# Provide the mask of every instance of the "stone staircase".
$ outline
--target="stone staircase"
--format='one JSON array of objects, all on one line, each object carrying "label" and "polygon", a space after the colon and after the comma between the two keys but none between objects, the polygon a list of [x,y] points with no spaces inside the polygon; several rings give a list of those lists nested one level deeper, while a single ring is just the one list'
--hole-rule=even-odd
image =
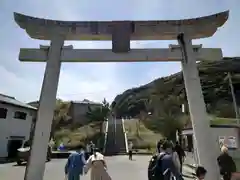
[{"label": "stone staircase", "polygon": [[125,136],[123,128],[123,123],[121,119],[117,119],[116,128],[116,133],[115,138],[116,136],[116,148],[118,152],[118,154],[125,154],[126,152],[126,147]]},{"label": "stone staircase", "polygon": [[122,120],[118,119],[116,121],[116,126],[115,124],[115,120],[114,118],[110,118],[108,122],[108,130],[105,148],[105,154],[106,156],[110,156],[120,154],[125,154],[126,152],[125,133],[124,135]]},{"label": "stone staircase", "polygon": [[113,120],[109,119],[108,124],[108,130],[106,138],[105,151],[106,152],[104,152],[106,156],[110,156],[115,154],[116,153],[115,150],[116,152],[115,147],[115,129],[114,125],[111,121]]}]

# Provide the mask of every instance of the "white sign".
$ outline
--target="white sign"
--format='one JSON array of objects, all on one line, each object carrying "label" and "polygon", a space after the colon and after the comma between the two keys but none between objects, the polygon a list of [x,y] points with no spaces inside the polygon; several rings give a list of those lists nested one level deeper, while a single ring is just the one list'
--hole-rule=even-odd
[{"label": "white sign", "polygon": [[225,136],[219,136],[219,141],[220,149],[221,147],[225,142],[224,143],[225,139]]},{"label": "white sign", "polygon": [[236,137],[232,136],[227,136],[229,137],[223,136],[219,136],[219,141],[220,149],[222,145],[224,145],[229,148],[238,148],[237,144]]},{"label": "white sign", "polygon": [[229,136],[227,140],[227,147],[230,148],[237,148],[237,144],[236,137],[232,136]]}]

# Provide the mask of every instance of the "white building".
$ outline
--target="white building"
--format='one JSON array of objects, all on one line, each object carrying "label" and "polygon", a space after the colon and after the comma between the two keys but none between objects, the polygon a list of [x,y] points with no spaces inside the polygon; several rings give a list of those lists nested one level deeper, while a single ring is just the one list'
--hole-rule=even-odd
[{"label": "white building", "polygon": [[35,117],[36,113],[36,108],[29,105],[16,100],[14,97],[10,97],[2,94],[0,94],[0,158],[7,158],[7,157],[11,158],[15,156],[16,156],[17,149],[22,145],[23,141],[29,140],[30,133],[32,125],[33,119]]}]

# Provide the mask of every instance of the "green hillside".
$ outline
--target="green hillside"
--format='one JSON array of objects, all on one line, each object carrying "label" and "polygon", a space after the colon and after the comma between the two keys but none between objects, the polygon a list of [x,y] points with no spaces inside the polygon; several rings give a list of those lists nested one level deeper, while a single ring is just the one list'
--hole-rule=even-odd
[{"label": "green hillside", "polygon": [[[129,116],[134,117],[140,114],[141,111],[153,111],[163,107],[162,101],[167,101],[171,95],[171,99],[175,98],[178,105],[186,102],[185,90],[182,72],[180,72],[166,77],[159,78],[153,81],[148,84],[135,88],[130,89],[117,96],[114,101],[114,109],[117,116]],[[207,107],[208,112],[217,116],[224,117],[234,117],[235,115],[232,104],[232,98],[228,80],[226,72],[232,72],[233,76],[232,80],[236,87],[240,85],[240,77],[238,73],[240,72],[240,58],[223,58],[225,59],[215,62],[202,62],[198,64],[199,73],[203,90],[204,97]]]}]

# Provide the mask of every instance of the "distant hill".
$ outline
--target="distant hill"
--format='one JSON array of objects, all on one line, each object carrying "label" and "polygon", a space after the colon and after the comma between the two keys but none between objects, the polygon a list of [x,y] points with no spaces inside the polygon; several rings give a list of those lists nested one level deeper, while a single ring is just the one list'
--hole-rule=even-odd
[{"label": "distant hill", "polygon": [[[203,90],[204,98],[207,105],[208,112],[214,115],[219,108],[219,104],[223,104],[227,106],[225,107],[231,108],[231,113],[226,113],[230,116],[233,116],[234,114],[232,110],[232,99],[231,92],[229,86],[229,82],[227,76],[227,72],[231,72],[233,75],[232,79],[236,89],[240,90],[240,58],[222,58],[224,59],[214,62],[202,62],[198,63],[199,73]],[[159,78],[145,85],[127,90],[121,94],[117,95],[114,100],[114,108],[115,112],[118,117],[125,116],[131,116],[133,117],[137,115],[142,111],[145,111],[150,108],[146,102],[148,102],[152,99],[157,99],[159,96],[168,98],[169,94],[176,97],[181,97],[183,102],[186,101],[185,90],[182,72],[181,72],[165,77]],[[159,107],[152,107],[155,108],[161,108]],[[239,96],[238,99],[239,102]]]}]

